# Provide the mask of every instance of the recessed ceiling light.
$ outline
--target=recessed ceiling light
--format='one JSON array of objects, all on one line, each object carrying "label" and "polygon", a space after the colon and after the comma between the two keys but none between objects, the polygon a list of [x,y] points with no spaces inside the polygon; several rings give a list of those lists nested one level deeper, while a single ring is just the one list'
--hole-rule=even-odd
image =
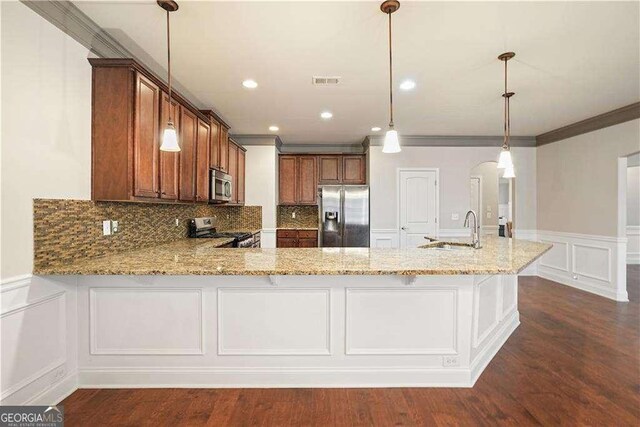
[{"label": "recessed ceiling light", "polygon": [[330,119],[334,116],[333,115],[332,113],[328,111],[325,111],[320,114],[321,118],[325,119]]},{"label": "recessed ceiling light", "polygon": [[416,87],[416,83],[412,80],[404,80],[400,85],[400,89],[406,91],[412,90]]},{"label": "recessed ceiling light", "polygon": [[371,131],[376,132],[380,131],[382,129],[379,127],[373,127],[372,126]]},{"label": "recessed ceiling light", "polygon": [[279,127],[274,125],[273,125],[269,127],[269,130],[273,132],[279,131]]},{"label": "recessed ceiling light", "polygon": [[242,84],[245,88],[252,89],[256,88],[258,85],[258,83],[256,81],[249,79],[244,81],[243,80]]}]

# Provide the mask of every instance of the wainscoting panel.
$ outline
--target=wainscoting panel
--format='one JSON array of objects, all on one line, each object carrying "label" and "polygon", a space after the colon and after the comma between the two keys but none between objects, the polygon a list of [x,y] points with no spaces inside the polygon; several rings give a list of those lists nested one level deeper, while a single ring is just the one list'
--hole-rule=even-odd
[{"label": "wainscoting panel", "polygon": [[218,354],[223,355],[327,355],[331,353],[330,342],[330,324],[331,318],[330,289],[297,289],[219,288],[218,293]]},{"label": "wainscoting panel", "polygon": [[90,309],[90,339],[91,355],[173,355],[204,354],[203,302],[201,289],[185,288],[117,288],[91,288],[89,292]]},{"label": "wainscoting panel", "polygon": [[626,230],[627,232],[627,264],[640,264],[640,226],[627,226]]},{"label": "wainscoting panel", "polygon": [[474,307],[473,311],[474,315],[473,342],[473,347],[478,348],[496,327],[500,320],[502,313],[501,301],[502,289],[501,276],[490,276],[474,286]]},{"label": "wainscoting panel", "polygon": [[370,246],[373,248],[399,248],[399,243],[398,230],[394,229],[379,229],[375,230],[371,229]]},{"label": "wainscoting panel", "polygon": [[399,290],[390,288],[347,288],[346,293],[346,354],[393,354],[397,355],[422,354],[428,355],[457,353],[456,321],[457,317],[457,293],[456,289],[420,288]]},{"label": "wainscoting panel", "polygon": [[264,248],[275,248],[276,246],[276,230],[274,229],[262,229],[261,234],[261,247]]},{"label": "wainscoting panel", "polygon": [[554,247],[541,258],[538,264],[538,276],[584,290],[618,301],[627,301],[626,280],[626,238],[578,234],[549,231],[538,231],[539,241],[552,243]]}]

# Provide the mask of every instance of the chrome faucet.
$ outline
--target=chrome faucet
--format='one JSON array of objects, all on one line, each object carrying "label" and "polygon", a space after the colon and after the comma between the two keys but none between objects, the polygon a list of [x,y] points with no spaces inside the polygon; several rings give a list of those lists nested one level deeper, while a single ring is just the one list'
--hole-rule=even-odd
[{"label": "chrome faucet", "polygon": [[480,241],[480,229],[476,213],[472,210],[469,210],[466,215],[464,223],[464,227],[470,227],[469,222],[469,216],[473,216],[472,240],[472,244],[475,249],[479,249],[482,247]]}]

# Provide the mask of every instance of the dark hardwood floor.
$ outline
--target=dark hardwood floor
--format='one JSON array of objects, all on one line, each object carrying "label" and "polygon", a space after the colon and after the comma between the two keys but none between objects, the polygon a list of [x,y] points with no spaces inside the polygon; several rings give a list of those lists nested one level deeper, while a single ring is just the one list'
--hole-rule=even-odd
[{"label": "dark hardwood floor", "polygon": [[628,266],[629,303],[619,303],[539,278],[523,277],[519,282],[521,325],[499,352],[472,389],[163,389],[79,390],[63,401],[68,426],[131,425],[214,425],[218,426],[265,425],[279,426],[290,425],[497,425],[640,425],[640,266]]}]

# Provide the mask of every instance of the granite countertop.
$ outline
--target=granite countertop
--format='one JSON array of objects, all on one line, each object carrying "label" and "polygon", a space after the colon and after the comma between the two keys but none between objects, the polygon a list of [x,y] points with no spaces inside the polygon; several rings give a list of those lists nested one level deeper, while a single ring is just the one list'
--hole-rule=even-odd
[{"label": "granite countertop", "polygon": [[309,230],[316,231],[320,228],[318,227],[312,227],[294,226],[279,226],[275,229],[280,230]]},{"label": "granite countertop", "polygon": [[35,275],[441,275],[480,274],[516,274],[551,248],[551,244],[486,236],[483,240],[483,248],[478,250],[460,245],[454,250],[442,250],[434,248],[397,249],[383,248],[271,248],[221,249],[219,239],[185,239],[149,248],[82,260],[76,262],[34,269]]}]

